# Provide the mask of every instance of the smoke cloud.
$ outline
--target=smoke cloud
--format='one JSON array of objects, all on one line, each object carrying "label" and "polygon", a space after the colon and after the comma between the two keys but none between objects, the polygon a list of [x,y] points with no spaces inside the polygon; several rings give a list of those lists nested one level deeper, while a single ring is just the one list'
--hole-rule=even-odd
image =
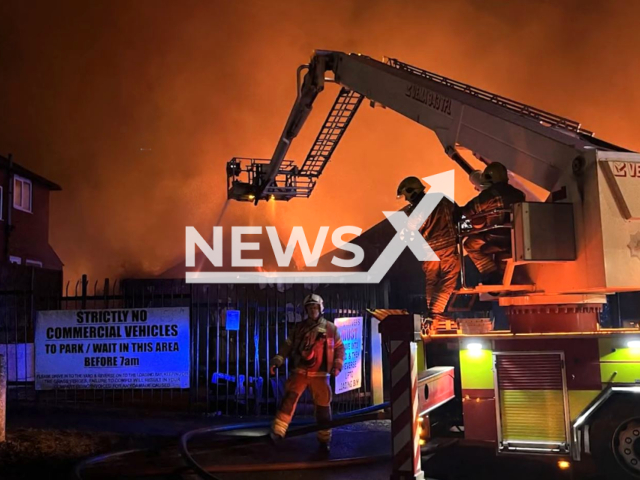
[{"label": "smoke cloud", "polygon": [[[61,184],[64,191],[52,194],[51,243],[65,263],[65,277],[74,280],[84,272],[94,278],[157,275],[184,258],[184,226],[191,225],[206,233],[217,220],[226,198],[225,163],[233,156],[270,158],[295,96],[295,70],[318,48],[362,53],[377,58],[388,56],[580,121],[598,136],[631,149],[639,149],[640,94],[636,87],[640,72],[639,3],[622,1],[503,1],[491,0],[374,1],[370,0],[204,1],[111,0],[106,2],[4,0],[0,5],[0,113],[0,153],[13,153],[15,161]],[[456,198],[462,203],[474,194],[463,172],[446,157],[433,133],[387,109],[371,109],[364,103],[310,199],[272,205],[229,204],[224,216],[224,225],[276,225],[286,241],[293,225],[303,225],[313,239],[320,226],[355,225],[365,229],[383,219],[382,211],[401,208],[394,194],[399,181],[407,175],[426,176],[456,167]],[[302,161],[338,89],[330,84],[317,102],[314,112],[288,157]]]}]

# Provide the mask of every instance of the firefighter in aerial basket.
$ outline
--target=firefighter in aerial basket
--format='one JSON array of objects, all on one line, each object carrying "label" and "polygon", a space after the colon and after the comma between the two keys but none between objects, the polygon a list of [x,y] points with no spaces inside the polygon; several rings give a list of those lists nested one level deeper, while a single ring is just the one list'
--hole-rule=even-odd
[{"label": "firefighter in aerial basket", "polygon": [[[464,248],[481,275],[481,282],[486,285],[502,284],[504,269],[504,265],[499,259],[501,255],[511,251],[511,233],[509,228],[494,228],[500,225],[508,224],[509,214],[497,214],[477,217],[471,221],[476,230],[492,228],[483,232],[469,235],[464,244]],[[525,193],[510,184],[507,167],[498,162],[493,162],[487,166],[481,174],[480,193],[461,208],[461,213],[467,218],[472,218],[477,215],[498,210],[511,209],[515,203],[525,202]]]},{"label": "firefighter in aerial basket", "polygon": [[[272,425],[271,438],[274,443],[284,438],[300,397],[309,387],[315,406],[315,416],[319,426],[326,426],[331,420],[331,403],[332,393],[329,381],[330,376],[336,377],[342,369],[344,360],[344,346],[336,326],[323,317],[323,300],[319,295],[311,294],[304,298],[304,307],[308,318],[296,325],[276,356],[271,360],[270,375],[275,375],[276,369],[282,366],[286,358],[290,358],[293,364],[293,369],[285,385],[284,397]],[[316,432],[321,451],[328,452],[331,438],[331,430],[326,428]]]},{"label": "firefighter in aerial basket", "polygon": [[[459,277],[460,263],[457,245],[456,226],[458,209],[455,203],[443,196],[439,201],[432,213],[426,218],[418,218],[416,225],[408,225],[409,229],[421,233],[440,261],[424,261],[422,267],[425,276],[427,317],[434,319],[442,319],[451,295],[455,289]],[[399,185],[397,191],[397,198],[403,198],[409,203],[403,210],[409,217],[420,202],[426,196],[425,187],[418,177],[407,177]]]}]

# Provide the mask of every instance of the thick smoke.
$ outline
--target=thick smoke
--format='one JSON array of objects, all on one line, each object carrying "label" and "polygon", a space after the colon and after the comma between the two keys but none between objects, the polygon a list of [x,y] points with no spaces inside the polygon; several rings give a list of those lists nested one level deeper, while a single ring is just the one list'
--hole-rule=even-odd
[{"label": "thick smoke", "polygon": [[[378,59],[386,55],[580,121],[601,137],[632,149],[640,148],[637,133],[640,103],[636,87],[640,72],[638,19],[639,3],[622,1],[363,1],[236,1],[162,2],[154,1],[62,2],[5,0],[0,6],[3,27],[0,31],[0,153],[13,153],[16,161],[63,185],[63,191],[52,195],[51,242],[66,265],[66,277],[73,279],[86,272],[92,277],[158,274],[183,257],[185,224],[209,233],[226,197],[225,162],[234,156],[270,157],[295,96],[295,70],[316,48],[360,52]],[[400,208],[394,194],[398,181],[408,175],[427,176],[453,167],[432,133],[391,111],[363,106],[310,199],[272,205],[231,204],[225,214],[224,225],[277,225],[286,240],[293,225],[303,225],[313,237],[320,226],[357,225],[365,229],[382,219],[382,211]],[[306,129],[291,149],[290,158],[302,160],[338,89],[330,85],[319,101]],[[457,201],[464,202],[473,194],[462,171],[457,169]]]}]

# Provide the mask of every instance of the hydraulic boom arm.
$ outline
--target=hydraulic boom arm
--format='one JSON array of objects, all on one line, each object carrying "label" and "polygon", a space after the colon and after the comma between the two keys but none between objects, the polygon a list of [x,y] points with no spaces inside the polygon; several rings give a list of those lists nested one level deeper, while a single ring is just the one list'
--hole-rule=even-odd
[{"label": "hydraulic boom arm", "polygon": [[[472,169],[455,148],[461,146],[473,151],[477,156],[502,163],[511,171],[550,191],[562,174],[580,159],[585,150],[592,148],[603,150],[627,151],[594,138],[592,133],[581,128],[579,123],[391,59],[381,62],[365,56],[328,51],[316,51],[309,64],[300,67],[308,70],[299,86],[295,103],[271,159],[233,159],[227,164],[229,199],[256,201],[264,199],[288,200],[294,197],[308,197],[364,97],[393,110],[433,130],[442,144],[446,153],[469,174]],[[321,131],[301,167],[285,159],[289,146],[302,127],[312,108],[313,101],[323,89],[326,81],[335,82],[342,87]],[[333,72],[333,78],[324,78],[327,72]],[[247,174],[246,181],[240,181],[243,174]]]}]

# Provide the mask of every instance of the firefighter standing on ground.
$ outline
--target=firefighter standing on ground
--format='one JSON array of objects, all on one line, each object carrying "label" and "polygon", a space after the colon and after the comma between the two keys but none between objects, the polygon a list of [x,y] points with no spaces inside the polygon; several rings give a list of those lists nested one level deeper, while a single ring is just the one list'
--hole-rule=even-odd
[{"label": "firefighter standing on ground", "polygon": [[[447,306],[450,297],[456,286],[460,270],[460,264],[457,246],[456,227],[456,205],[450,200],[443,196],[433,211],[422,225],[419,230],[440,261],[424,261],[422,267],[425,274],[427,310],[428,316],[432,318],[442,317]],[[410,203],[404,210],[409,216],[418,204],[425,196],[425,187],[417,177],[407,177],[400,184],[397,190],[397,198],[403,197]]]},{"label": "firefighter standing on ground", "polygon": [[[272,425],[271,438],[275,441],[284,438],[299,399],[306,389],[310,389],[315,406],[316,422],[321,425],[331,422],[331,399],[332,393],[329,381],[330,376],[336,377],[342,369],[344,360],[344,346],[336,326],[323,318],[323,300],[319,295],[313,294],[304,298],[304,305],[308,318],[294,327],[293,331],[271,363],[270,374],[275,376],[275,370],[283,365],[285,359],[291,357],[293,364],[293,371],[286,383],[284,397]],[[331,438],[331,429],[325,429],[317,431],[317,437],[322,450],[328,451]]]},{"label": "firefighter standing on ground", "polygon": [[[509,179],[506,167],[500,163],[494,162],[486,167],[482,174],[482,190],[479,195],[468,202],[462,209],[462,214],[468,218],[481,213],[485,213],[500,209],[510,209],[514,203],[525,202],[525,193],[509,184]],[[493,242],[508,246],[510,242],[510,232],[504,228],[491,231],[470,235],[464,243],[465,250],[479,271],[484,284],[502,284],[501,266],[496,263],[492,254],[486,252],[486,246]],[[472,222],[474,227],[479,229],[507,222],[505,214],[487,216]]]}]

